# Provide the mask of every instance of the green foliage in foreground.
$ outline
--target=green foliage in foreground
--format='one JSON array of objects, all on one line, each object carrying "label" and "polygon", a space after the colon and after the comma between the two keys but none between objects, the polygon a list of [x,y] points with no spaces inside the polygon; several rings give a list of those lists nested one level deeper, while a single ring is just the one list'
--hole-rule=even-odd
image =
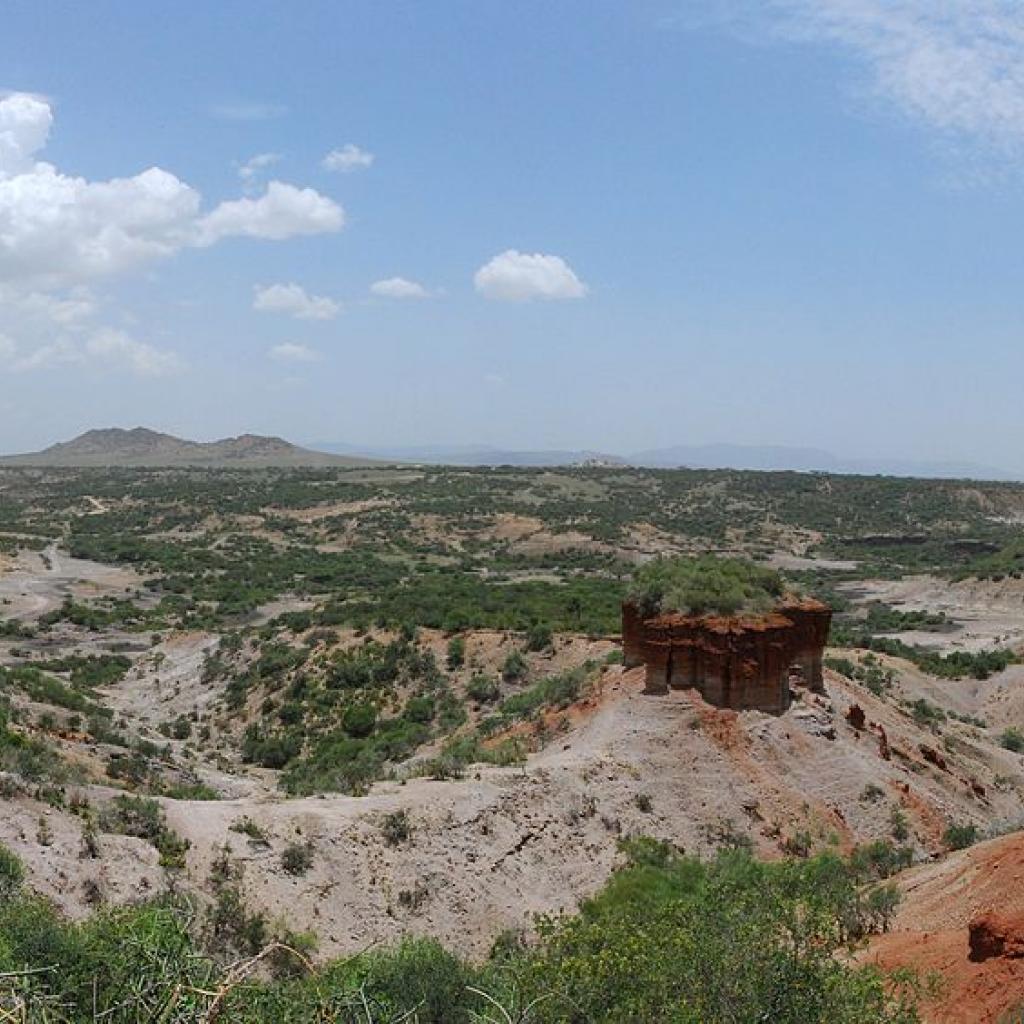
[{"label": "green foliage in foreground", "polygon": [[317,1020],[354,1024],[407,1020],[428,1024],[465,1024],[513,1019],[528,1024],[746,1024],[911,1024],[918,1019],[912,1005],[916,987],[907,977],[897,983],[840,955],[846,943],[879,926],[877,888],[864,890],[856,868],[831,855],[767,865],[734,850],[709,863],[681,857],[652,840],[629,842],[632,862],[575,916],[544,920],[535,945],[504,940],[482,966],[462,962],[431,940],[407,939],[393,949],[374,950],[312,971],[301,957],[281,950],[262,961],[262,973],[239,970],[229,985],[223,968],[198,948],[181,909],[164,902],[103,912],[80,924],[61,919],[44,901],[20,891],[18,871],[6,872],[8,896],[0,901],[0,1004],[28,1024],[160,1021],[169,1024],[209,1021],[218,989],[226,992],[214,1015],[237,1024],[297,1024]]},{"label": "green foliage in foreground", "polygon": [[741,612],[766,612],[776,605],[785,590],[781,576],[773,570],[744,560],[702,556],[695,558],[659,558],[647,563],[636,572],[628,595],[646,615],[675,611],[693,614],[716,613],[729,615]]}]

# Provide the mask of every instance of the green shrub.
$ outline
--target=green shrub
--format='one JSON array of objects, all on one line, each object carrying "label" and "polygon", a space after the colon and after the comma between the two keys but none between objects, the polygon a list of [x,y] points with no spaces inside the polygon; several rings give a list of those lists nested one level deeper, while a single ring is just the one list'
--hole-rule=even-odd
[{"label": "green shrub", "polygon": [[282,852],[280,859],[282,868],[289,874],[295,876],[305,875],[312,866],[314,858],[314,853],[312,845],[308,843],[290,843]]},{"label": "green shrub", "polygon": [[520,651],[514,650],[507,655],[502,666],[502,677],[505,682],[511,683],[520,681],[527,675],[528,667],[526,660]]},{"label": "green shrub", "polygon": [[1015,727],[1010,727],[1004,731],[1000,738],[1001,745],[1005,748],[1016,753],[1024,753],[1024,733]]},{"label": "green shrub", "polygon": [[406,842],[411,838],[412,830],[407,810],[402,809],[386,814],[383,819],[381,829],[385,842],[390,846],[396,846]]},{"label": "green shrub", "polygon": [[447,666],[449,670],[454,670],[462,667],[465,661],[465,639],[461,636],[455,636],[450,639],[447,646]]},{"label": "green shrub", "polygon": [[4,845],[0,843],[0,900],[8,899],[16,893],[20,888],[24,879],[24,868],[20,860]]},{"label": "green shrub", "polygon": [[469,698],[479,703],[492,703],[500,697],[500,689],[494,680],[486,676],[478,674],[473,676],[466,688],[466,693]]},{"label": "green shrub", "polygon": [[721,558],[708,555],[695,558],[669,557],[654,559],[637,570],[627,594],[645,616],[674,611],[690,614],[716,613],[730,615],[742,612],[767,612],[778,603],[785,590],[781,576],[773,570],[741,559]]},{"label": "green shrub", "polygon": [[979,829],[973,824],[963,824],[953,823],[947,827],[943,835],[943,844],[950,850],[962,850],[975,844],[979,838]]},{"label": "green shrub", "polygon": [[436,705],[434,699],[427,695],[421,695],[410,698],[407,702],[403,710],[403,716],[410,721],[422,724],[429,724],[433,719],[436,712]]},{"label": "green shrub", "polygon": [[[829,854],[797,862],[762,863],[735,851],[702,863],[652,839],[636,838],[622,843],[628,861],[578,913],[540,921],[535,943],[504,942],[500,956],[478,967],[460,960],[431,939],[412,939],[331,963],[306,975],[292,956],[268,962],[275,975],[233,981],[217,962],[257,951],[275,936],[263,917],[247,913],[229,872],[219,882],[207,930],[213,957],[196,948],[186,909],[164,901],[103,912],[78,926],[59,917],[45,901],[19,894],[0,903],[0,996],[9,1007],[13,993],[36,1014],[23,1019],[73,1024],[100,1019],[114,1023],[211,1020],[217,991],[225,992],[217,1017],[240,1024],[301,1024],[313,1020],[356,1021],[415,1019],[424,1024],[469,1024],[473,1021],[512,1019],[539,1024],[672,1022],[676,1024],[734,1024],[738,1021],[769,1021],[792,1024],[914,1024],[913,986],[894,980],[846,955],[847,944],[887,926],[899,894],[891,886],[864,887],[852,866]],[[280,936],[302,952],[311,948],[306,936]]]},{"label": "green shrub", "polygon": [[161,866],[178,869],[185,867],[185,856],[190,843],[167,826],[164,812],[156,800],[135,796],[119,795],[100,812],[99,826],[102,831],[117,833],[144,839],[149,842],[159,851]]},{"label": "green shrub", "polygon": [[365,738],[372,733],[376,724],[377,717],[375,708],[369,703],[358,703],[350,706],[346,711],[343,717],[343,727],[350,736],[357,738]]},{"label": "green shrub", "polygon": [[536,623],[529,628],[526,635],[526,647],[528,651],[537,652],[545,651],[551,648],[553,640],[552,630],[548,625],[540,623]]},{"label": "green shrub", "polygon": [[523,718],[531,716],[544,707],[564,708],[573,703],[580,695],[588,670],[583,667],[545,678],[527,690],[509,697],[501,703],[499,710],[502,716],[514,718]]}]

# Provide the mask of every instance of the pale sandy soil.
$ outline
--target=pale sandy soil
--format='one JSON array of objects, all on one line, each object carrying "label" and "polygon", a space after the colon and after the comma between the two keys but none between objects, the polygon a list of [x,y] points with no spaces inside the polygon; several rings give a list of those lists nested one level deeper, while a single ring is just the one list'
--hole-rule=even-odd
[{"label": "pale sandy soil", "polygon": [[1024,580],[1006,579],[1002,581],[968,580],[953,582],[929,576],[909,576],[899,580],[859,581],[840,588],[859,599],[882,601],[904,611],[922,610],[945,613],[959,625],[951,632],[922,632],[893,634],[909,643],[918,643],[941,650],[977,651],[989,648],[1024,644]]},{"label": "pale sandy soil", "polygon": [[80,600],[108,597],[124,597],[142,585],[142,578],[131,570],[73,558],[52,545],[43,552],[22,551],[4,571],[0,571],[0,616],[24,621],[33,620],[59,607],[67,596]]},{"label": "pale sandy soil", "polygon": [[[532,724],[519,729],[538,751],[517,767],[475,766],[460,780],[379,783],[366,798],[335,795],[285,800],[272,774],[205,755],[195,774],[228,798],[215,801],[163,801],[170,825],[192,842],[185,873],[173,883],[201,900],[210,892],[210,867],[225,843],[244,867],[243,888],[250,905],[320,937],[321,957],[352,951],[411,932],[435,936],[459,951],[482,956],[502,929],[529,929],[535,914],[571,908],[602,885],[618,860],[621,836],[651,834],[693,853],[708,854],[729,834],[747,837],[762,855],[778,855],[785,839],[806,831],[817,848],[891,837],[893,811],[905,814],[919,858],[934,856],[949,822],[971,822],[983,828],[1019,825],[1024,817],[1024,758],[998,746],[998,728],[1024,720],[1024,669],[1016,666],[986,682],[933,680],[897,659],[884,659],[898,674],[888,701],[828,671],[826,697],[807,696],[783,716],[716,711],[690,692],[644,696],[641,672],[611,667],[582,702],[543,719],[543,739]],[[82,857],[81,820],[24,795],[4,800],[0,838],[26,860],[34,883],[72,914],[86,914],[94,882],[105,899],[121,902],[152,894],[170,883],[149,844],[101,835],[101,858]],[[156,726],[177,716],[209,712],[225,683],[204,684],[201,668],[217,637],[183,632],[138,655],[131,674],[103,695],[131,733],[156,738]],[[119,571],[59,557],[47,571],[41,562],[20,565],[21,581],[10,588],[31,615],[69,590],[124,584]],[[456,675],[457,689],[476,670],[494,673],[521,638],[493,630],[468,637],[466,668]],[[533,659],[535,677],[606,656],[612,643],[560,637],[554,653]],[[898,703],[921,696],[951,710],[987,719],[989,730],[950,720],[939,737],[918,726]],[[313,843],[313,866],[304,877],[291,877],[280,866],[281,851],[293,841]],[[413,831],[409,842],[389,847],[381,828],[384,814],[407,811]],[[1010,628],[1020,629],[1024,609],[1009,589],[994,602]],[[230,825],[248,816],[268,834],[270,847],[255,846]],[[946,587],[957,596],[949,615],[984,605],[982,590]],[[88,744],[62,739],[64,751],[86,767],[98,757]],[[421,638],[443,664],[447,640],[439,631],[423,631]],[[858,733],[845,718],[852,702],[864,709],[870,727]],[[95,804],[110,798],[112,790],[86,785],[82,791]],[[886,731],[892,759],[882,757],[877,727]],[[939,753],[945,765],[928,763],[924,747]],[[186,743],[171,741],[176,757],[187,758]],[[917,581],[918,595],[934,584]]]},{"label": "pale sandy soil", "polygon": [[767,560],[767,564],[771,567],[785,571],[832,570],[846,571],[857,569],[857,561],[830,559],[826,558],[794,554],[786,552],[777,552]]},{"label": "pale sandy soil", "polygon": [[121,683],[100,690],[104,704],[145,732],[154,729],[157,724],[183,714],[206,710],[220,692],[202,683],[202,670],[205,657],[217,647],[218,637],[207,632],[173,633],[139,659]]},{"label": "pale sandy soil", "polygon": [[372,498],[355,501],[326,503],[305,508],[294,509],[290,508],[274,509],[274,515],[294,519],[306,523],[314,523],[328,518],[355,516],[362,512],[396,505],[396,500],[392,498]]},{"label": "pale sandy soil", "polygon": [[[947,821],[1008,822],[1020,813],[1021,760],[982,741],[972,741],[966,752],[950,755],[946,772],[926,764],[919,747],[930,740],[909,718],[837,676],[829,677],[829,698],[798,704],[782,717],[717,711],[687,692],[658,697],[642,695],[640,673],[611,669],[588,701],[546,721],[549,743],[523,766],[472,768],[464,780],[381,783],[366,798],[331,796],[289,800],[253,784],[249,795],[221,801],[164,801],[171,825],[192,842],[184,886],[200,893],[207,888],[211,863],[225,842],[245,866],[244,887],[250,902],[296,927],[318,931],[323,955],[343,953],[410,932],[437,936],[460,951],[481,956],[501,930],[529,928],[533,914],[569,908],[601,886],[617,859],[620,835],[649,833],[694,853],[711,853],[725,830],[748,836],[763,854],[778,854],[781,839],[807,829],[819,846],[888,836],[893,807],[905,810],[921,853],[936,851]],[[80,891],[97,866],[81,860],[71,838],[46,848],[42,880],[65,879],[58,900],[71,912],[84,913]],[[9,802],[0,839],[16,838],[36,874],[31,846],[41,805],[24,798]],[[884,723],[895,755],[884,761],[873,733],[856,733],[844,720],[845,707],[856,699],[872,722]],[[315,864],[305,877],[293,878],[280,869],[280,852],[289,841],[312,841]],[[409,843],[390,848],[381,831],[383,813],[406,810],[414,832]],[[271,837],[270,849],[256,848],[228,826],[249,816]],[[864,799],[868,783],[881,788],[881,798]],[[996,788],[996,774],[1016,780],[1008,789]],[[970,738],[975,731],[957,724],[949,731]],[[640,810],[638,793],[650,798],[651,812]],[[971,791],[970,780],[984,784],[985,798]]]}]

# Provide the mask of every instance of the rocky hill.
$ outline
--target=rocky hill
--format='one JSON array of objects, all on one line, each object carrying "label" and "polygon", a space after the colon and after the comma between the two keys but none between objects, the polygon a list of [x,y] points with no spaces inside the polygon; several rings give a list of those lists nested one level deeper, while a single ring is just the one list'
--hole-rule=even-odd
[{"label": "rocky hill", "polygon": [[0,465],[21,465],[63,467],[157,467],[198,466],[224,468],[243,468],[305,466],[353,466],[373,464],[374,460],[348,455],[344,456],[304,449],[278,437],[247,434],[211,442],[195,442],[141,427],[131,429],[111,428],[90,430],[69,441],[55,444],[40,452],[0,457]]}]

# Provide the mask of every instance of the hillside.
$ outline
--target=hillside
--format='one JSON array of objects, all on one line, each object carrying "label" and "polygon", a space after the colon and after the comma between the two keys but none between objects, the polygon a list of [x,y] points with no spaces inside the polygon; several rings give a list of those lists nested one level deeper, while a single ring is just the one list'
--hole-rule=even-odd
[{"label": "hillside", "polygon": [[211,442],[195,442],[141,427],[131,429],[111,428],[90,430],[69,441],[57,443],[39,452],[0,457],[0,465],[16,465],[77,468],[96,467],[174,467],[197,466],[216,468],[249,468],[303,466],[357,466],[374,464],[374,460],[353,456],[341,456],[305,449],[277,437],[246,434]]},{"label": "hillside", "polygon": [[[534,955],[536,914],[572,912],[607,887],[633,848],[703,859],[739,850],[782,871],[815,872],[842,856],[874,885],[957,862],[959,844],[1021,828],[1024,790],[1024,487],[1001,484],[607,468],[487,470],[398,466],[238,473],[165,468],[111,472],[0,468],[0,865],[71,920],[102,923],[144,894],[186,896],[196,945],[220,963],[258,954],[272,938],[296,939],[318,965],[372,947],[404,956],[403,938],[429,936],[476,965],[507,941]],[[623,667],[620,598],[648,582],[670,607],[759,606],[794,588],[827,600],[836,616],[820,694],[790,678],[797,699],[780,715],[715,708],[690,689],[647,694],[642,670]],[[142,431],[90,434],[70,446],[79,458],[103,458],[113,442],[125,458],[164,459],[188,442]],[[881,889],[866,932],[916,930],[924,915],[899,912]],[[787,1020],[910,1021],[912,1017],[791,1015]],[[267,453],[285,442],[244,437],[225,447]],[[965,935],[959,918],[948,951],[955,984]],[[711,553],[715,558],[658,563],[651,556]],[[886,964],[914,953],[904,938]],[[957,877],[935,874],[936,885],[954,891]],[[982,975],[1016,968],[996,960]],[[674,563],[691,572],[660,577]]]},{"label": "hillside", "polygon": [[[940,974],[944,983],[937,998],[924,1006],[923,1018],[929,1024],[998,1024],[1019,1021],[1024,1002],[1024,966],[1020,957],[1024,931],[1024,835],[1015,833],[963,850],[937,862],[920,865],[901,874],[896,881],[904,897],[890,933],[876,937],[869,948],[868,958],[886,969],[909,967]],[[982,945],[984,935],[992,932],[994,922],[1008,937],[1002,948]]]}]

